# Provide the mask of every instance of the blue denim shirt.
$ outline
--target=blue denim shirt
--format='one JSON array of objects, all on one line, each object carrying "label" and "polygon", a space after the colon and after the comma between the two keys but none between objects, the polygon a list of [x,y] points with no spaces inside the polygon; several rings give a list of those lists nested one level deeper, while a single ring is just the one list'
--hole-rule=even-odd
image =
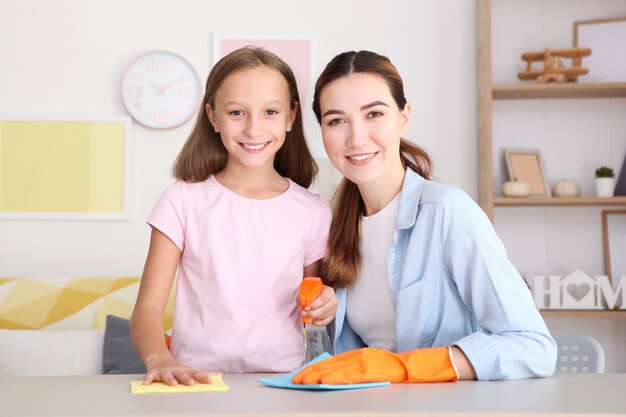
[{"label": "blue denim shirt", "polygon": [[[400,206],[394,240],[388,252],[389,287],[395,312],[396,351],[401,352],[415,349],[451,345],[460,347],[473,365],[479,380],[495,380],[550,376],[554,372],[557,352],[556,345],[534,304],[531,294],[521,276],[508,259],[506,251],[485,214],[469,196],[457,188],[431,182],[407,168],[400,199]],[[346,288],[336,290],[339,303],[336,318],[330,329],[333,335],[336,354],[366,345],[351,328],[346,318]]]}]

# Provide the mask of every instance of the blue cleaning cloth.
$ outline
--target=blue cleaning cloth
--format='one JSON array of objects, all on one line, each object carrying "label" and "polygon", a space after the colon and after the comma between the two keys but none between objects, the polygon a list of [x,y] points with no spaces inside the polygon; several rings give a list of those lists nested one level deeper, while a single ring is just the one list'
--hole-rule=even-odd
[{"label": "blue cleaning cloth", "polygon": [[311,385],[295,384],[292,381],[293,376],[302,369],[309,365],[321,360],[331,357],[331,355],[325,352],[299,369],[289,374],[271,378],[259,378],[258,381],[271,387],[292,389],[309,390],[338,390],[355,389],[377,387],[388,386],[392,384],[389,382],[377,382],[353,384],[315,384]]}]

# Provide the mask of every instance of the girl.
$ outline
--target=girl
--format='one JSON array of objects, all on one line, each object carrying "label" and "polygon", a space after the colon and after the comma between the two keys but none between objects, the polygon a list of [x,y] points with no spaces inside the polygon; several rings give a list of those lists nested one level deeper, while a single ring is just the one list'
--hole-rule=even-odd
[{"label": "girl", "polygon": [[[306,145],[295,78],[290,68],[278,56],[259,48],[246,47],[227,55],[214,66],[208,77],[205,96],[193,130],[175,162],[173,172],[177,180],[166,189],[147,220],[152,228],[150,246],[131,323],[133,341],[147,368],[144,384],[159,380],[173,386],[178,383],[211,382],[206,370],[228,372],[288,372],[301,365],[304,357],[303,330],[296,298],[302,276],[319,276],[319,261],[325,254],[331,211],[324,199],[305,190],[313,180],[317,167]],[[326,287],[302,314],[311,317],[314,325],[323,326],[333,319],[337,303],[332,288]],[[177,268],[176,306],[170,350],[166,347],[161,319]]]},{"label": "girl", "polygon": [[493,380],[548,376],[553,373],[556,359],[556,346],[535,306],[525,283],[508,259],[505,249],[482,210],[461,190],[430,181],[431,160],[423,150],[403,139],[408,129],[411,109],[404,96],[403,83],[396,69],[387,58],[367,51],[341,53],[329,63],[316,82],[313,109],[322,128],[323,143],[330,160],[345,177],[335,196],[328,257],[324,262],[321,276],[336,289],[339,302],[334,328],[335,351],[342,354],[308,367],[293,378],[295,383],[348,383],[374,381],[413,382],[470,379]]}]

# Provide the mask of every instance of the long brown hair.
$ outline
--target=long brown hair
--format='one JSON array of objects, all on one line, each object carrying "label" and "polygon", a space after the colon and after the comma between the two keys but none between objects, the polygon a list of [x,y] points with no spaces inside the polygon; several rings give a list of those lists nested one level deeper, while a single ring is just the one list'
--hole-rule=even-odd
[{"label": "long brown hair", "polygon": [[[344,177],[333,198],[333,217],[329,239],[329,248],[327,257],[323,260],[321,273],[326,283],[336,288],[348,287],[356,280],[361,258],[360,249],[360,223],[365,207],[357,185]],[[368,51],[351,51],[339,54],[330,61],[316,82],[313,105],[313,109],[318,122],[321,122],[320,95],[328,84],[341,77],[356,73],[367,73],[380,77],[388,86],[392,96],[399,109],[403,110],[407,102],[404,93],[403,82],[397,70],[387,57]],[[401,139],[399,149],[403,167],[411,169],[426,179],[430,178],[432,171],[432,165],[430,157],[424,150],[405,139]]]},{"label": "long brown hair", "polygon": [[[300,102],[295,76],[289,66],[275,54],[262,48],[247,46],[234,51],[224,57],[212,68],[207,79],[204,98],[198,112],[194,126],[187,140],[173,164],[173,174],[179,180],[191,182],[199,182],[220,171],[225,167],[228,159],[228,153],[219,136],[209,121],[206,111],[207,104],[214,110],[216,93],[224,81],[235,72],[253,68],[264,65],[279,72],[287,82],[290,99],[290,108],[294,109]],[[286,133],[285,142],[274,158],[274,167],[281,176],[290,178],[299,185],[308,188],[317,174],[318,168],[307,145],[303,127],[301,109],[298,109],[290,132]]]}]

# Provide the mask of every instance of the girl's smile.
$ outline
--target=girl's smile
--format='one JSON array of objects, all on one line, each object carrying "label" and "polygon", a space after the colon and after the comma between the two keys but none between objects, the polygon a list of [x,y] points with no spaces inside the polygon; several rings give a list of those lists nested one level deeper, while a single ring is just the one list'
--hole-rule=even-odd
[{"label": "girl's smile", "polygon": [[248,143],[243,143],[241,142],[239,143],[245,151],[252,153],[257,153],[261,152],[269,145],[271,141],[267,141],[269,142],[258,143],[260,144]]}]

